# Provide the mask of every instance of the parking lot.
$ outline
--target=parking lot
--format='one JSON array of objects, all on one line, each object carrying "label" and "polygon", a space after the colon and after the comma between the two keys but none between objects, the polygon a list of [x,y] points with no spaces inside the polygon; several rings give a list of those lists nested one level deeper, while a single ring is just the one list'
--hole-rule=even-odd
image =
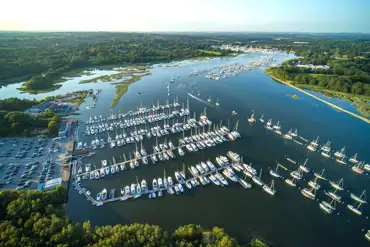
[{"label": "parking lot", "polygon": [[64,152],[64,145],[49,138],[0,138],[0,190],[5,189],[37,189],[39,184],[44,183],[45,181],[60,177],[61,175],[61,162],[59,159],[59,155]]}]

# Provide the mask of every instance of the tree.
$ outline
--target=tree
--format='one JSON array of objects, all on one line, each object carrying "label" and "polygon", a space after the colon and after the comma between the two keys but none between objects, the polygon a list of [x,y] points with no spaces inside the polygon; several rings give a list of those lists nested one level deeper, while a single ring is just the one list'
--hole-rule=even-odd
[{"label": "tree", "polygon": [[49,122],[48,125],[48,129],[50,134],[53,135],[57,135],[59,131],[58,128],[58,123],[57,121],[53,121],[53,120]]}]

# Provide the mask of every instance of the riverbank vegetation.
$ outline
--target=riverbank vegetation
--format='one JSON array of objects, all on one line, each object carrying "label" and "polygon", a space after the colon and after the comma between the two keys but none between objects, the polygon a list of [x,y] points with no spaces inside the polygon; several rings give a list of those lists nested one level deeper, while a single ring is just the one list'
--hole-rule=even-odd
[{"label": "riverbank vegetation", "polygon": [[[191,225],[181,226],[172,233],[166,231],[158,226],[143,224],[97,226],[93,227],[88,221],[81,224],[73,222],[64,214],[64,207],[65,191],[60,185],[56,190],[48,192],[34,191],[25,191],[5,190],[0,192],[0,246],[14,247],[19,246],[121,246],[159,246],[188,247],[193,246],[226,247],[241,246],[236,239],[231,237],[221,228],[215,227],[211,230],[207,230],[197,225]],[[255,247],[267,247],[267,245],[258,240],[253,240],[246,246]]]}]

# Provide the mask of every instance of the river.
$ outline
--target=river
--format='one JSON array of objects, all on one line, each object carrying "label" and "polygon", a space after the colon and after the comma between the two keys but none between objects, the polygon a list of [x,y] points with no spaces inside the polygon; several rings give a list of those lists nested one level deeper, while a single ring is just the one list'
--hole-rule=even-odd
[{"label": "river", "polygon": [[[182,164],[191,165],[203,160],[211,159],[230,150],[237,152],[241,155],[257,169],[263,168],[262,179],[266,182],[271,182],[268,167],[275,167],[277,161],[292,169],[298,168],[284,158],[288,156],[300,162],[308,158],[308,165],[314,172],[325,168],[327,177],[335,181],[343,177],[345,188],[359,194],[363,189],[370,189],[369,175],[356,175],[349,167],[341,166],[330,159],[325,159],[318,153],[310,153],[304,147],[282,138],[268,131],[258,123],[250,125],[247,120],[253,109],[258,117],[263,113],[265,118],[272,118],[274,123],[279,120],[283,129],[297,128],[300,134],[311,141],[320,135],[320,144],[330,140],[335,150],[345,146],[348,154],[358,153],[361,159],[370,161],[370,125],[337,110],[289,87],[276,82],[264,74],[263,69],[258,69],[232,77],[217,81],[188,76],[194,69],[209,68],[223,63],[240,62],[245,63],[263,54],[248,54],[233,58],[214,59],[203,61],[185,61],[174,67],[153,66],[152,74],[131,85],[127,93],[123,95],[114,110],[124,112],[135,108],[140,104],[148,106],[178,97],[180,103],[189,98],[191,112],[196,111],[197,115],[206,108],[204,104],[187,96],[187,92],[195,89],[203,99],[219,99],[220,107],[207,107],[207,115],[213,122],[226,121],[229,117],[232,128],[239,119],[239,131],[242,135],[241,139],[200,152],[188,154],[168,162],[144,165],[137,169],[123,172],[118,175],[110,176],[98,181],[83,181],[84,186],[90,190],[93,195],[104,188],[110,189],[115,188],[118,195],[121,186],[136,182],[136,177],[147,180],[150,185],[153,178],[162,176],[165,168],[167,175],[173,176],[174,171],[182,168]],[[327,199],[323,191],[329,189],[329,184],[322,183],[323,187],[317,194],[318,201],[313,201],[303,197],[297,188],[290,187],[281,180],[275,179],[276,195],[272,198],[255,185],[249,190],[244,189],[239,185],[233,184],[223,188],[212,185],[196,188],[179,196],[164,195],[163,198],[152,200],[145,198],[123,202],[110,203],[100,207],[93,206],[74,190],[70,190],[67,211],[69,216],[76,221],[90,220],[94,224],[128,224],[137,222],[142,223],[156,224],[170,231],[183,224],[199,224],[205,227],[219,226],[242,242],[258,237],[275,246],[294,247],[329,246],[363,246],[367,245],[362,229],[370,227],[367,217],[370,212],[369,207],[365,204],[362,217],[354,215],[343,205],[337,205],[337,213],[327,216],[319,209],[318,202]],[[85,121],[92,115],[106,115],[110,113],[110,104],[115,92],[112,85],[101,83],[83,85],[87,88],[103,88],[95,109],[86,109],[90,102],[82,103],[78,119]],[[96,157],[90,161],[98,166],[101,159],[109,159],[133,152],[134,144],[114,149],[107,148],[96,151]],[[178,77],[170,89],[169,97],[166,86],[171,76]],[[307,182],[313,177],[310,173],[305,180],[297,182],[300,188],[307,187]],[[150,151],[154,142],[153,138],[144,142],[146,149]],[[277,62],[289,59],[287,55],[281,54],[276,56]],[[347,192],[341,192],[346,203],[352,202]],[[192,88],[180,86],[195,80],[196,84]],[[170,136],[176,145],[180,134]],[[341,102],[342,106],[352,109],[349,102]],[[80,135],[81,141],[88,141],[92,138]],[[238,116],[230,116],[233,110],[238,112]],[[300,98],[292,99],[292,94],[297,94]],[[288,173],[282,170],[281,174],[287,177]],[[67,81],[62,88],[71,83]]]}]

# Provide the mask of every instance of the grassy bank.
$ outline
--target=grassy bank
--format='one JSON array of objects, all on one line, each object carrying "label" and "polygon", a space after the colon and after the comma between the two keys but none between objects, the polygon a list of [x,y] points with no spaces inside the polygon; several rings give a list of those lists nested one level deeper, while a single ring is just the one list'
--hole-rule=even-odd
[{"label": "grassy bank", "polygon": [[128,85],[126,84],[117,84],[116,87],[116,95],[112,101],[111,106],[112,108],[115,107],[115,106],[118,102],[122,95],[127,92],[128,88]]},{"label": "grassy bank", "polygon": [[115,107],[118,102],[124,93],[126,93],[128,89],[129,84],[133,83],[139,80],[144,76],[147,76],[152,74],[148,72],[147,73],[139,75],[132,76],[130,79],[125,80],[121,82],[114,83],[116,87],[116,95],[112,101],[111,106],[112,108]]}]

